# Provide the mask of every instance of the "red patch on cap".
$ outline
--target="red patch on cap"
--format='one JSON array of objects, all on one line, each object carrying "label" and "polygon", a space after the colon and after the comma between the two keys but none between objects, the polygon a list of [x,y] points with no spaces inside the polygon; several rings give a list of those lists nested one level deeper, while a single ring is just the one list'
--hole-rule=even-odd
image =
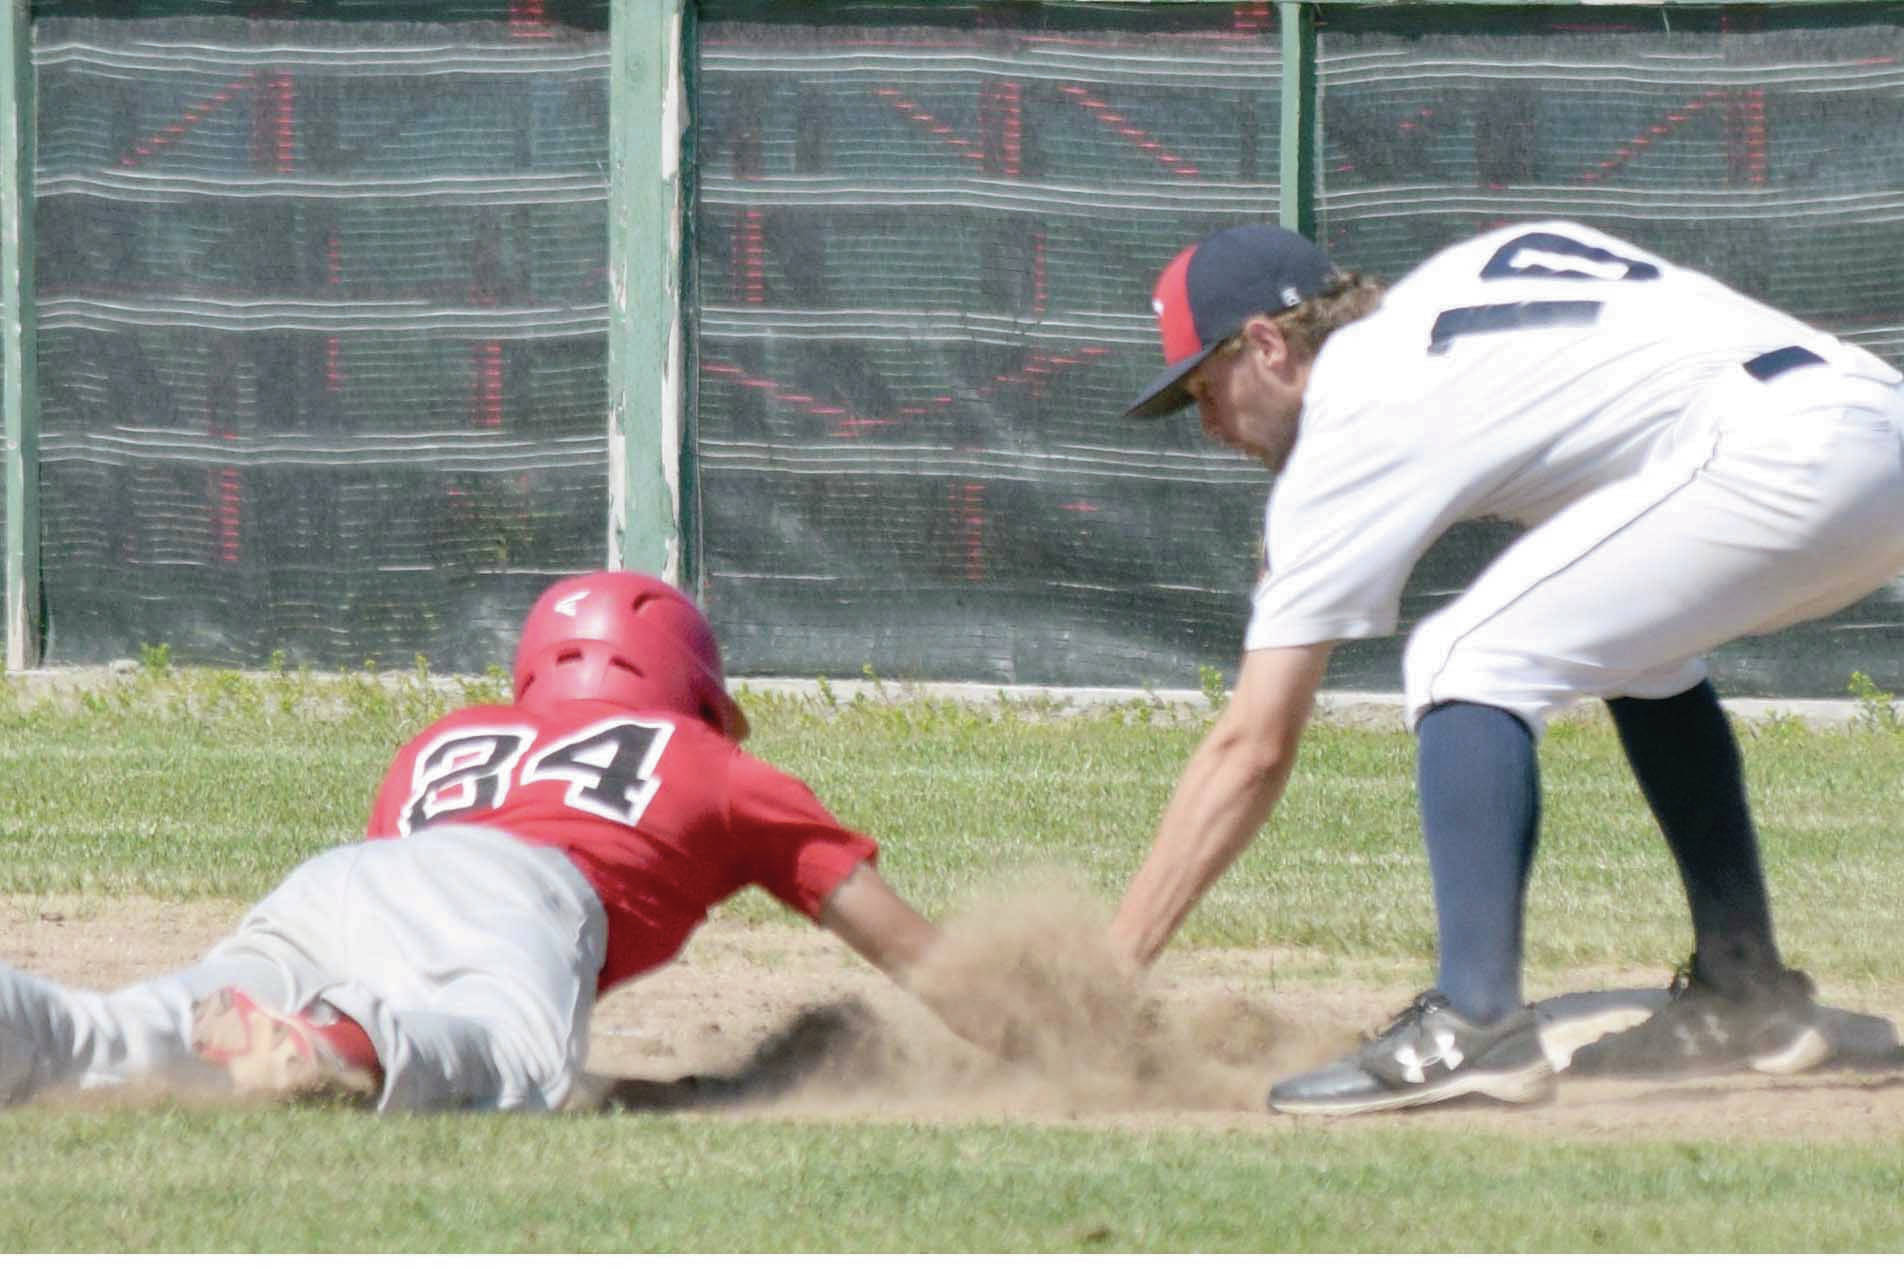
[{"label": "red patch on cap", "polygon": [[1202,342],[1196,331],[1195,319],[1187,289],[1187,270],[1197,247],[1192,246],[1179,253],[1161,273],[1153,293],[1152,304],[1161,334],[1164,360],[1167,366],[1202,351]]}]

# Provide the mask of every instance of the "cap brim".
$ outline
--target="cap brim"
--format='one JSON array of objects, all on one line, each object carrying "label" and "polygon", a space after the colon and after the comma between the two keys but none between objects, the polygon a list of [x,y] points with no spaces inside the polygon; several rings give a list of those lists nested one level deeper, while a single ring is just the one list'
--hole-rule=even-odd
[{"label": "cap brim", "polygon": [[1124,417],[1149,418],[1176,412],[1192,404],[1193,400],[1183,383],[1225,341],[1217,340],[1207,345],[1197,353],[1170,365],[1140,393],[1124,411]]}]

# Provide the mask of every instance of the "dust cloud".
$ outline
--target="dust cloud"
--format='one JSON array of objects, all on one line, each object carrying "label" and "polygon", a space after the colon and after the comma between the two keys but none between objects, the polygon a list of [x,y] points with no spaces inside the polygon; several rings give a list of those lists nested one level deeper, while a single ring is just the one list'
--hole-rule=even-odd
[{"label": "dust cloud", "polygon": [[1142,1111],[1260,1111],[1271,1076],[1335,1054],[1344,1039],[1287,1019],[1254,994],[1231,985],[1188,996],[1161,997],[1122,965],[1105,938],[1110,914],[1098,900],[1062,875],[1021,878],[975,899],[942,925],[942,937],[907,979],[912,996],[871,1005],[852,998],[805,1009],[759,1045],[740,1070],[665,1083],[622,1081],[603,1098],[609,1105],[638,1110],[772,1106],[776,1112],[902,1112],[915,1119],[996,1114],[1056,1116]]}]

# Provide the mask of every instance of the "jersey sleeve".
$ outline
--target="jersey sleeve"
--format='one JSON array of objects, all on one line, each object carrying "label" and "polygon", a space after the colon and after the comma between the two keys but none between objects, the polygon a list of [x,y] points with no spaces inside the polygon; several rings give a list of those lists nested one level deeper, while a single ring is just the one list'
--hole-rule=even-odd
[{"label": "jersey sleeve", "polygon": [[[1437,481],[1435,460],[1423,454],[1413,435],[1425,425],[1410,414],[1407,404],[1378,398],[1329,403],[1305,414],[1297,449],[1272,491],[1265,518],[1264,571],[1254,591],[1244,648],[1292,647],[1390,634],[1398,626],[1401,594],[1415,563],[1452,520],[1453,499]],[[1343,353],[1354,351],[1353,326],[1331,338],[1344,344]],[[1342,378],[1341,354],[1332,363],[1318,363],[1317,377],[1327,369]]]},{"label": "jersey sleeve", "polygon": [[400,816],[411,787],[411,753],[415,745],[414,740],[400,750],[385,773],[376,791],[367,827],[366,838],[372,840],[394,838],[401,835]]},{"label": "jersey sleeve", "polygon": [[742,857],[743,880],[760,886],[786,905],[816,920],[826,900],[860,863],[876,861],[877,845],[871,838],[842,826],[803,782],[738,749],[730,766],[728,830]]}]

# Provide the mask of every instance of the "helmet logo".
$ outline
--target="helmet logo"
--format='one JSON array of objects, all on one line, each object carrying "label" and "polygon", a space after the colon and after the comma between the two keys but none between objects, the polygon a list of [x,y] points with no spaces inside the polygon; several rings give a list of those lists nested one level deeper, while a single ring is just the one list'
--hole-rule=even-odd
[{"label": "helmet logo", "polygon": [[591,593],[586,588],[564,597],[553,604],[553,609],[567,618],[574,618],[580,603]]}]

